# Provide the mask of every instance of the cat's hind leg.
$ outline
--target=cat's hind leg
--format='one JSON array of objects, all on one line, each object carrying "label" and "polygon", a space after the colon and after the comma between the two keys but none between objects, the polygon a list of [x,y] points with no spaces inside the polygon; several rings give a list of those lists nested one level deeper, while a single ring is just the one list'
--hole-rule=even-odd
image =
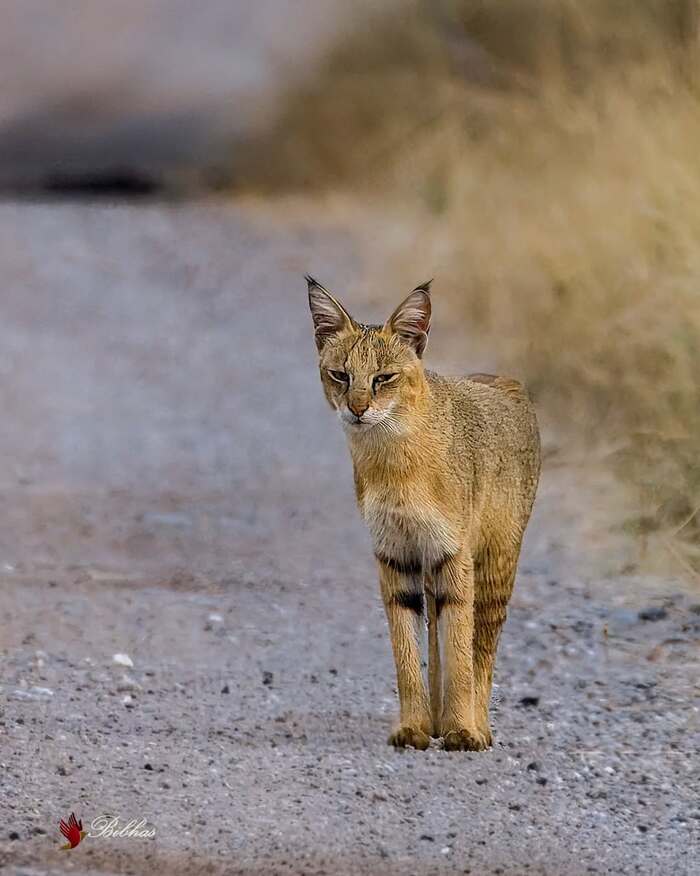
[{"label": "cat's hind leg", "polygon": [[492,744],[492,736],[489,718],[489,709],[495,660],[501,630],[506,618],[507,605],[512,594],[519,549],[497,550],[494,545],[485,547],[478,556],[475,563],[474,629],[473,652],[475,707],[475,719],[478,731]]},{"label": "cat's hind leg", "polygon": [[428,675],[431,713],[432,721],[432,734],[435,738],[440,736],[442,705],[442,677],[439,641],[437,603],[435,593],[431,588],[434,586],[432,581],[426,581],[425,593],[427,613],[428,631]]},{"label": "cat's hind leg", "polygon": [[473,652],[474,624],[474,579],[472,558],[466,551],[462,551],[445,561],[435,576],[440,635],[442,641],[444,664],[443,704],[440,728],[446,750],[482,750],[488,747],[489,741],[478,728],[475,719],[475,702]]}]

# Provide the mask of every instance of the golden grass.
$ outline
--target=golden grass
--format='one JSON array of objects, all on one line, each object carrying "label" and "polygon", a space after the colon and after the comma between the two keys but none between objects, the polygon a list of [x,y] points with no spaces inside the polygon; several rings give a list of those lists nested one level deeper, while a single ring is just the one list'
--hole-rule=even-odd
[{"label": "golden grass", "polygon": [[504,143],[477,146],[462,163],[445,165],[440,215],[423,218],[420,227],[420,259],[440,260],[447,270],[452,306],[498,349],[503,366],[523,375],[543,407],[571,438],[604,448],[616,473],[636,488],[639,506],[636,525],[644,531],[677,527],[687,519],[682,535],[698,538],[700,519],[688,519],[700,502],[700,112],[690,96],[681,112],[679,97],[672,108],[658,105],[648,116],[622,98],[613,100],[604,114],[582,108],[562,126],[537,123],[535,136],[512,130]]},{"label": "golden grass", "polygon": [[602,447],[617,475],[635,489],[638,511],[628,524],[639,533],[658,532],[685,566],[699,569],[700,516],[700,330],[700,106],[696,94],[697,13],[695,0],[446,0],[441,4],[412,4],[404,17],[370,23],[333,52],[323,73],[290,97],[275,134],[257,147],[246,174],[254,187],[294,190],[343,188],[400,205],[415,245],[410,252],[394,250],[387,234],[388,269],[414,261],[417,278],[434,268],[455,312],[498,351],[503,366],[526,378],[545,413],[568,439]]}]

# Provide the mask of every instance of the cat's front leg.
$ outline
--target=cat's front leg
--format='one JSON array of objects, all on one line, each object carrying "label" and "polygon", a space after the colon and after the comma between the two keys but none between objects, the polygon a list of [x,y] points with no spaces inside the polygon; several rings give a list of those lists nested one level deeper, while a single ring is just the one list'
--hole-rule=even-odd
[{"label": "cat's front leg", "polygon": [[389,737],[389,744],[402,748],[409,746],[422,750],[428,747],[432,728],[431,715],[421,667],[420,634],[423,616],[423,599],[422,584],[419,575],[407,574],[379,559],[380,586],[388,621],[396,670],[400,709],[399,722]]},{"label": "cat's front leg", "polygon": [[474,627],[474,572],[472,558],[466,551],[462,551],[445,561],[435,577],[439,618],[440,638],[443,644],[444,672],[444,699],[440,731],[444,739],[445,750],[483,750],[489,746],[490,740],[477,725],[475,718],[475,695],[473,649]]}]

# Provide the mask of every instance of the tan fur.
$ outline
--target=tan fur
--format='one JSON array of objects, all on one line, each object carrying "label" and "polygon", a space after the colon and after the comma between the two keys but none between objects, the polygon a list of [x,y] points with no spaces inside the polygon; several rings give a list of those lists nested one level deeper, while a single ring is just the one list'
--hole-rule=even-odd
[{"label": "tan fur", "polygon": [[[446,749],[484,750],[492,741],[488,712],[497,643],[514,582],[521,542],[535,496],[540,466],[539,437],[534,411],[522,386],[513,379],[482,374],[450,379],[424,369],[421,358],[430,327],[429,283],[415,289],[383,326],[363,326],[352,319],[332,295],[308,277],[324,392],[343,422],[352,456],[358,505],[372,535],[396,667],[400,706],[400,720],[389,741],[396,746],[427,747],[430,735],[443,737]],[[423,595],[427,603],[429,631],[429,698],[421,672],[419,635]]]}]

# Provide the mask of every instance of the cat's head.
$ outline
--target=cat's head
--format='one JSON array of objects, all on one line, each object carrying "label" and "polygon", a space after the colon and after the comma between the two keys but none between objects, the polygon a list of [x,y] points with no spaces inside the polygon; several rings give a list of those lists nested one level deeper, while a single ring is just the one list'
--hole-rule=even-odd
[{"label": "cat's head", "polygon": [[328,401],[337,412],[346,431],[356,434],[372,431],[378,434],[397,435],[404,432],[425,385],[421,358],[427,342],[431,319],[430,282],[424,283],[413,290],[383,325],[364,325],[353,319],[336,298],[315,280],[307,275],[310,308],[314,325],[322,384]]}]

